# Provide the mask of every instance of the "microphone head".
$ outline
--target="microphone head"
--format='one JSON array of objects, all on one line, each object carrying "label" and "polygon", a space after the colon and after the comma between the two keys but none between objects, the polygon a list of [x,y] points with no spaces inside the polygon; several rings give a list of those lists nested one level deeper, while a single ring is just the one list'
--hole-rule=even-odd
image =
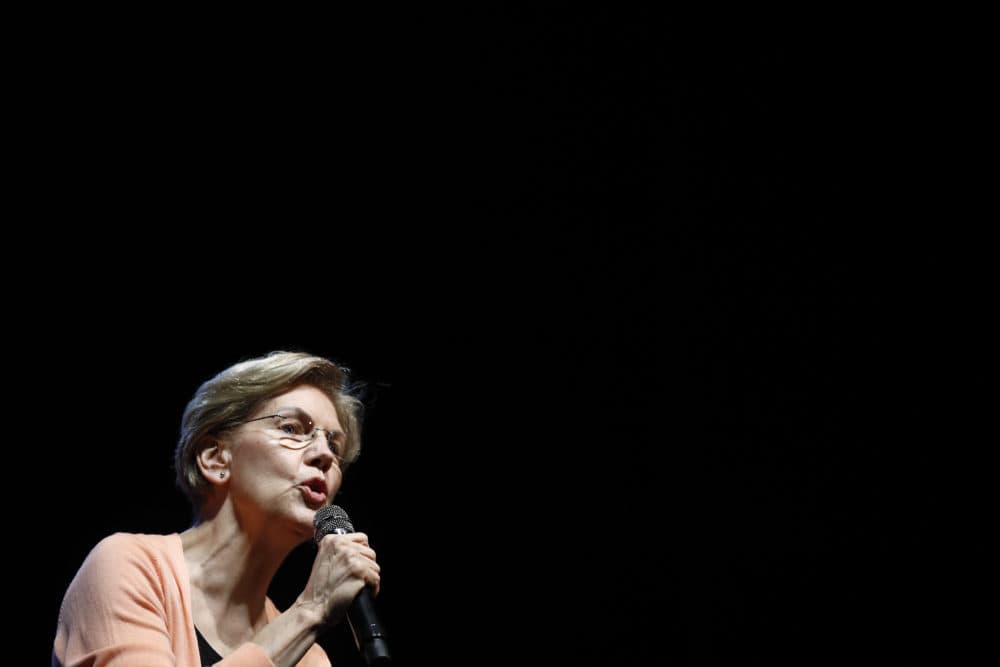
[{"label": "microphone head", "polygon": [[354,528],[347,513],[340,507],[336,505],[330,505],[317,511],[314,517],[315,535],[315,541],[318,543],[325,535],[333,533],[347,533],[354,532]]}]

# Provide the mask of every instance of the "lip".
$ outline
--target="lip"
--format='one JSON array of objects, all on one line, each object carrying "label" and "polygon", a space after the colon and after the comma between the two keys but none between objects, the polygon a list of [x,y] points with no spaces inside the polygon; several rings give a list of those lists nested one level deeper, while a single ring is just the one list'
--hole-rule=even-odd
[{"label": "lip", "polygon": [[325,480],[318,478],[311,478],[303,482],[298,485],[307,503],[311,505],[321,506],[326,500],[328,496],[328,488]]},{"label": "lip", "polygon": [[327,496],[325,493],[317,493],[308,487],[300,484],[299,487],[307,504],[315,509],[320,507],[325,503]]}]

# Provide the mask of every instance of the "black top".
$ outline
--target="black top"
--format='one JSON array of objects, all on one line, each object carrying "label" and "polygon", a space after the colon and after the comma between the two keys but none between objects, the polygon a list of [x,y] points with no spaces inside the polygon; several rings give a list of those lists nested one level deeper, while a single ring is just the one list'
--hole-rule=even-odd
[{"label": "black top", "polygon": [[203,667],[208,667],[222,660],[222,658],[208,643],[199,630],[195,626],[199,650],[200,661]]}]

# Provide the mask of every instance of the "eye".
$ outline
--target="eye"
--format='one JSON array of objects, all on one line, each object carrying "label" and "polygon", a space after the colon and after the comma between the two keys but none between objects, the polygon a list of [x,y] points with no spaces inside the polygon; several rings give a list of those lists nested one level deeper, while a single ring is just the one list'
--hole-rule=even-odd
[{"label": "eye", "polygon": [[343,461],[343,456],[341,452],[342,444],[336,435],[330,434],[327,437],[328,446],[337,460],[338,464]]},{"label": "eye", "polygon": [[304,426],[300,420],[293,418],[281,418],[278,428],[285,433],[290,435],[299,436],[306,434]]}]

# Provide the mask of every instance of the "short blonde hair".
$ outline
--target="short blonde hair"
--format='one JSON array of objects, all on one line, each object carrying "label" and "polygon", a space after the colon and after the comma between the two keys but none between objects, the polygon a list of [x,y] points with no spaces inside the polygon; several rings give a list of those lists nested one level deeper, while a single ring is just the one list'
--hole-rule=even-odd
[{"label": "short blonde hair", "polygon": [[326,394],[334,404],[338,419],[346,437],[344,459],[344,468],[360,455],[363,404],[348,384],[348,369],[325,358],[298,352],[276,351],[263,356],[242,361],[224,370],[202,384],[195,393],[183,413],[180,435],[174,458],[177,485],[198,512],[211,486],[203,476],[197,462],[199,452],[214,443],[213,436],[247,419],[268,400],[301,385],[315,386]]}]

